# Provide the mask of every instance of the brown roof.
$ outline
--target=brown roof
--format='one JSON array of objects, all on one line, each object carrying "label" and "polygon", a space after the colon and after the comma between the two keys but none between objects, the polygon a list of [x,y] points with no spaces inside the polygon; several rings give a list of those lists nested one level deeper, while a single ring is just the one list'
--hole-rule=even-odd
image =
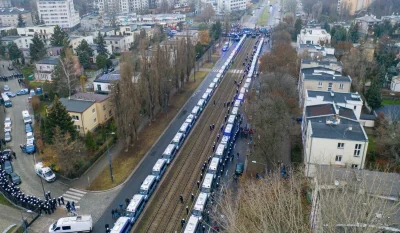
[{"label": "brown roof", "polygon": [[90,101],[101,102],[109,98],[109,97],[110,96],[106,95],[91,93],[77,93],[72,96],[71,95],[71,99],[80,100],[86,100]]}]

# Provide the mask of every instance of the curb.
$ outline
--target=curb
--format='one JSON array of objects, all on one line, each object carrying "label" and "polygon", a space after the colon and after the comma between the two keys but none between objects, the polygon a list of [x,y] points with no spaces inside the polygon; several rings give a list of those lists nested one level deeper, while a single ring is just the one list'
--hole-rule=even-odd
[{"label": "curb", "polygon": [[13,224],[9,226],[3,231],[3,233],[7,233],[12,227],[16,226],[16,224]]}]

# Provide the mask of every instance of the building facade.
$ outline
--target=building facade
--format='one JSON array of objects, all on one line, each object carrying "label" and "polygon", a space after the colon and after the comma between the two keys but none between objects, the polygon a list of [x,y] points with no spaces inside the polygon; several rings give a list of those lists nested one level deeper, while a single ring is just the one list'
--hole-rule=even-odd
[{"label": "building facade", "polygon": [[217,0],[217,11],[221,13],[227,12],[225,13],[236,11],[246,10],[246,7],[247,1],[241,0]]},{"label": "building facade", "polygon": [[12,7],[11,0],[0,0],[0,8],[7,8]]},{"label": "building facade", "polygon": [[36,25],[38,26],[30,26],[21,28],[17,28],[17,32],[19,36],[23,37],[28,36],[28,37],[32,37],[36,34],[38,35],[40,39],[41,39],[48,45],[50,45],[50,39],[54,32],[54,27],[56,26]]},{"label": "building facade", "polygon": [[106,45],[111,45],[113,53],[119,53],[123,52],[128,51],[130,47],[133,42],[133,36],[108,36],[104,38],[106,43]]},{"label": "building facade", "polygon": [[300,44],[312,44],[317,45],[317,44],[322,46],[328,44],[330,44],[331,40],[331,36],[325,29],[315,28],[305,28],[300,31],[300,34],[297,35],[297,47],[300,47]]},{"label": "building facade", "polygon": [[58,25],[62,28],[66,30],[73,30],[80,26],[80,19],[79,12],[75,9],[73,0],[37,0],[37,6],[39,13],[39,17],[44,20],[46,25]]},{"label": "building facade", "polygon": [[120,79],[120,74],[118,73],[109,73],[101,76],[93,81],[94,91],[97,93],[103,93],[107,94],[111,92],[112,84]]},{"label": "building facade", "polygon": [[27,49],[31,43],[32,38],[31,37],[23,36],[25,37],[17,36],[6,36],[1,38],[1,42],[3,46],[7,46],[9,44],[13,42],[17,45],[19,49]]},{"label": "building facade", "polygon": [[337,9],[339,13],[345,9],[347,9],[351,15],[354,15],[355,12],[368,7],[374,0],[338,0]]},{"label": "building facade", "polygon": [[58,63],[59,62],[59,58],[57,57],[48,57],[39,61],[35,64],[36,66],[35,76],[35,80],[40,81],[52,81],[52,74],[55,67]]},{"label": "building facade", "polygon": [[31,12],[27,11],[23,9],[13,8],[4,8],[0,9],[0,24],[4,26],[10,26],[17,27],[18,25],[18,20],[20,14],[26,27],[27,26],[32,25],[32,17]]},{"label": "building facade", "polygon": [[366,15],[362,17],[360,17],[355,19],[356,24],[358,25],[358,29],[359,33],[372,35],[374,32],[374,26],[377,24],[381,23],[381,20],[376,18],[376,16],[372,15]]}]

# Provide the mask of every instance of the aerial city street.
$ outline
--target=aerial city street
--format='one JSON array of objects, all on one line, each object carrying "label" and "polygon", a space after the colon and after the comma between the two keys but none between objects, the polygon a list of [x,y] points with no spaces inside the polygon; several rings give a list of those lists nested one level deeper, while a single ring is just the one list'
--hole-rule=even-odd
[{"label": "aerial city street", "polygon": [[4,134],[0,141],[0,232],[46,232],[147,233],[272,232],[400,232],[400,166],[399,149],[400,77],[400,4],[384,0],[365,1],[277,0],[180,1],[48,0],[20,1],[0,0],[0,118]]}]

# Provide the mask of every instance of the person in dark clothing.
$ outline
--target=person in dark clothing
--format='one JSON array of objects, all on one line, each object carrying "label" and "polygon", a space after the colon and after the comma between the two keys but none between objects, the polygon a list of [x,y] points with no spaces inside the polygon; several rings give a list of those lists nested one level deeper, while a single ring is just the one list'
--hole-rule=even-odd
[{"label": "person in dark clothing", "polygon": [[179,197],[179,198],[182,204],[184,202],[183,199],[182,193]]}]

